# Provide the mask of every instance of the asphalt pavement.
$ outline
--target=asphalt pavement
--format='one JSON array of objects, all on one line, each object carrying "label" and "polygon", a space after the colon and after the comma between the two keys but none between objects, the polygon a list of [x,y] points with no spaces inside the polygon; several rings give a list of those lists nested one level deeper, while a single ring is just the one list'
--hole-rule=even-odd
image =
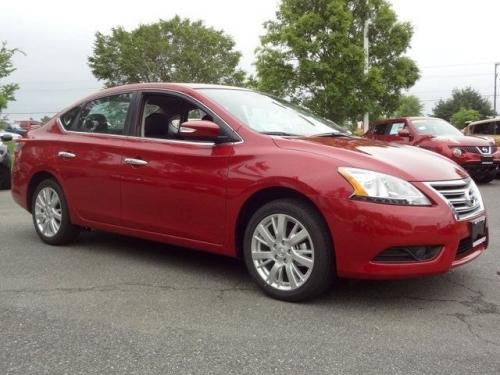
[{"label": "asphalt pavement", "polygon": [[64,247],[52,247],[41,243],[33,229],[30,215],[14,204],[8,191],[0,191],[0,374],[348,374],[500,374],[500,179],[491,184],[480,186],[489,211],[490,249],[474,262],[440,276],[398,281],[340,281],[323,297],[304,303],[285,303],[267,298],[254,286],[241,263],[232,259],[176,248],[167,245],[96,231],[82,233],[75,245]]}]

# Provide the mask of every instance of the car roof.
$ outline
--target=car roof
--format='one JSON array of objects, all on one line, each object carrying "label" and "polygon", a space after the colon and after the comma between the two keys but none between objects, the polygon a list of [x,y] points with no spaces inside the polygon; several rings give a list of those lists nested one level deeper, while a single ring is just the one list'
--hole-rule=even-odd
[{"label": "car roof", "polygon": [[416,120],[436,119],[438,119],[439,118],[427,116],[415,116],[413,117],[400,117],[388,118],[380,120],[378,120],[372,123],[371,126],[376,126],[390,121],[407,120],[413,121]]},{"label": "car roof", "polygon": [[225,85],[198,83],[187,83],[153,82],[148,83],[136,83],[117,86],[102,89],[83,98],[77,102],[59,112],[62,113],[75,106],[105,96],[122,93],[129,91],[152,90],[169,90],[187,93],[197,89],[223,89],[232,90],[251,91],[247,88]]},{"label": "car roof", "polygon": [[493,118],[482,120],[472,122],[467,125],[468,126],[480,124],[492,122],[500,122],[500,117],[495,117],[497,118]]},{"label": "car roof", "polygon": [[184,91],[187,89],[220,89],[243,90],[249,90],[241,87],[213,84],[195,83],[153,82],[149,83],[138,83],[122,85],[109,88],[101,90],[96,94],[100,95],[107,92],[111,93],[116,91],[137,90],[162,89],[179,90]]}]

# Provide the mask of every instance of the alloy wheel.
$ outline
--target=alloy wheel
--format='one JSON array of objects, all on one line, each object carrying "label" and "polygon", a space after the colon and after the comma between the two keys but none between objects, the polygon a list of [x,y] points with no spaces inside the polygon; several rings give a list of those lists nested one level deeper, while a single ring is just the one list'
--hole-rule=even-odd
[{"label": "alloy wheel", "polygon": [[312,238],[302,223],[289,215],[281,214],[274,214],[264,218],[256,227],[252,236],[251,253],[253,264],[259,276],[270,286],[279,290],[291,291],[300,288],[309,278],[312,272],[314,264],[314,250]]},{"label": "alloy wheel", "polygon": [[38,230],[46,237],[52,237],[56,235],[61,227],[62,215],[62,207],[60,197],[56,190],[51,187],[45,187],[38,192],[35,203],[35,219]]}]

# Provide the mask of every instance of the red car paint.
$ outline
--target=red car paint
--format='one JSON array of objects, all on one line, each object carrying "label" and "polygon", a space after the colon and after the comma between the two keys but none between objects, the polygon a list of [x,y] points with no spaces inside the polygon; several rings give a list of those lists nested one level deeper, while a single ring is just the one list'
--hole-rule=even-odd
[{"label": "red car paint", "polygon": [[[464,168],[474,177],[478,176],[479,178],[484,174],[499,168],[500,164],[500,150],[495,145],[494,140],[485,138],[466,136],[460,133],[455,136],[431,136],[420,133],[417,129],[415,122],[423,120],[433,120],[433,118],[409,117],[382,120],[370,125],[370,128],[363,137],[393,143],[410,145],[426,149],[440,154],[452,160]],[[392,134],[380,134],[379,128],[403,123],[408,132],[407,136],[402,136],[398,133]],[[462,153],[459,157],[452,152],[456,148],[460,149]],[[481,152],[484,147],[486,152]]]},{"label": "red car paint", "polygon": [[[312,203],[325,219],[333,238],[336,272],[341,277],[368,278],[400,278],[441,273],[476,258],[486,249],[488,238],[460,256],[456,253],[460,242],[470,236],[470,221],[487,216],[483,209],[467,220],[457,220],[449,206],[426,182],[464,179],[469,177],[459,166],[430,152],[360,138],[298,137],[270,136],[253,131],[240,122],[221,106],[204,96],[194,85],[172,84],[136,84],[106,90],[85,99],[81,103],[111,94],[135,92],[174,92],[193,99],[207,107],[229,125],[241,140],[235,142],[215,144],[180,142],[140,137],[137,119],[131,124],[129,136],[64,131],[58,116],[20,141],[13,173],[12,196],[23,207],[30,210],[30,183],[39,176],[53,176],[61,185],[69,205],[71,221],[75,224],[231,256],[240,256],[240,226],[244,221],[247,203],[262,192],[274,192],[277,196],[292,194]],[[340,167],[352,167],[368,169],[392,175],[411,182],[425,194],[433,204],[429,207],[393,206],[350,199],[354,188],[336,171]],[[422,262],[380,263],[373,261],[375,256],[391,246],[440,245],[443,249],[435,259]],[[124,163],[125,158],[148,160],[148,167],[135,167]],[[79,155],[76,159],[60,159],[57,154],[62,151]]]}]

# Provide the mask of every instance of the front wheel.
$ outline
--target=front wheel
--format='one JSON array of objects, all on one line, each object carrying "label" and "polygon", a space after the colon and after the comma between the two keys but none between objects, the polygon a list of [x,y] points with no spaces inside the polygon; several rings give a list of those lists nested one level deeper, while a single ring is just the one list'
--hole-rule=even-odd
[{"label": "front wheel", "polygon": [[476,178],[476,181],[479,183],[484,184],[488,183],[492,181],[496,178],[498,172],[496,171],[498,170],[493,170],[495,171],[490,171],[481,176]]},{"label": "front wheel", "polygon": [[328,228],[319,214],[313,207],[301,201],[293,199],[282,199],[268,203],[255,212],[246,229],[244,240],[244,256],[246,265],[252,277],[265,293],[274,298],[289,301],[300,301],[314,296],[325,290],[330,283],[334,272],[334,266],[332,260],[333,249]]},{"label": "front wheel", "polygon": [[74,240],[78,235],[80,231],[80,227],[73,225],[70,221],[68,207],[62,190],[58,183],[52,179],[48,179],[41,182],[37,187],[34,193],[32,201],[32,216],[35,229],[40,238],[45,242],[52,245],[61,245],[66,244]]}]

